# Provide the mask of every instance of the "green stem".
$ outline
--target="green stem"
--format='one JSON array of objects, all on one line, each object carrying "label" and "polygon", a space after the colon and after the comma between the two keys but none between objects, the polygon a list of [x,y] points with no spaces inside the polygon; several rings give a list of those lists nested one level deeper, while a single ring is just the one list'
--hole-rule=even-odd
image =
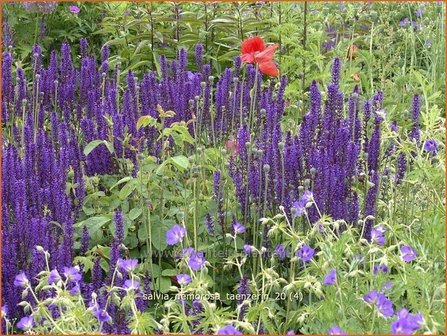
[{"label": "green stem", "polygon": [[251,135],[253,128],[253,124],[257,94],[258,82],[259,65],[260,64],[256,63],[254,83],[254,88],[253,86],[252,93],[250,106],[249,121],[249,129],[250,135]]},{"label": "green stem", "polygon": [[198,178],[194,177],[193,187],[194,199],[194,210],[193,217],[194,237],[194,246],[197,251],[198,249],[198,225],[197,221],[198,205],[198,196],[197,179]]}]

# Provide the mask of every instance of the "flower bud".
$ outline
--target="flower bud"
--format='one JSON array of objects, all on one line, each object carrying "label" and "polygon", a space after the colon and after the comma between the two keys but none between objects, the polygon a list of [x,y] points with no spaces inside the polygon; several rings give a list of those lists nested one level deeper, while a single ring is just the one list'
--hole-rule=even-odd
[{"label": "flower bud", "polygon": [[305,179],[304,182],[304,187],[307,189],[309,189],[310,185],[310,181],[311,183],[310,179]]},{"label": "flower bud", "polygon": [[38,245],[35,246],[35,247],[37,251],[41,252],[45,252],[44,248],[42,246]]}]

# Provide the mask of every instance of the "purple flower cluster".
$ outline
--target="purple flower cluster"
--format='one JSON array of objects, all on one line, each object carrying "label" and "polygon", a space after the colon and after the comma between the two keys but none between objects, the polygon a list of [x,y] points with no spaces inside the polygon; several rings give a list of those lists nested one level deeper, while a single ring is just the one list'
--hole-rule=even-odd
[{"label": "purple flower cluster", "polygon": [[[302,215],[311,195],[317,207],[311,205],[306,211],[311,222],[317,222],[320,212],[356,225],[361,214],[360,197],[354,184],[367,169],[371,187],[368,188],[363,216],[375,215],[376,201],[380,179],[379,169],[381,124],[385,118],[382,105],[383,95],[380,91],[371,100],[364,103],[363,114],[360,105],[360,91],[357,86],[348,98],[346,115],[344,111],[345,97],[340,91],[338,86],[341,70],[341,61],[337,58],[332,65],[331,83],[327,87],[325,104],[323,105],[322,94],[315,81],[310,86],[310,105],[308,113],[304,116],[297,135],[281,132],[280,119],[284,112],[283,90],[286,83],[285,77],[281,79],[281,85],[276,97],[272,97],[272,90],[258,90],[258,121],[253,130],[249,130],[247,124],[240,128],[237,138],[239,153],[229,159],[230,172],[244,218],[248,216],[263,217],[266,211],[276,213],[281,205],[293,216],[298,217]],[[370,239],[373,220],[368,220],[364,232],[365,238]],[[362,159],[367,153],[367,163]],[[303,187],[307,190],[302,194]]]},{"label": "purple flower cluster", "polygon": [[311,261],[315,253],[315,250],[309,246],[307,245],[302,245],[304,246],[300,247],[296,253],[296,255],[302,262],[307,263]]},{"label": "purple flower cluster", "polygon": [[412,247],[407,245],[404,245],[400,247],[400,249],[401,257],[404,262],[409,263],[414,260],[416,259],[417,255],[415,251]]},{"label": "purple flower cluster", "polygon": [[323,281],[323,285],[329,286],[335,284],[337,276],[336,271],[336,269],[334,268],[326,275]]},{"label": "purple flower cluster", "polygon": [[391,325],[391,332],[394,334],[412,334],[423,326],[424,322],[423,314],[419,313],[415,314],[410,314],[407,309],[404,308],[397,313],[397,318]]},{"label": "purple flower cluster", "polygon": [[240,279],[239,283],[238,292],[239,296],[238,297],[238,303],[237,301],[238,306],[241,306],[239,316],[239,320],[243,320],[248,308],[247,304],[244,304],[244,302],[249,296],[250,292],[249,283],[249,278],[247,277],[243,277],[245,278]]},{"label": "purple flower cluster", "polygon": [[393,303],[383,294],[375,291],[371,291],[369,292],[363,296],[363,300],[368,303],[376,306],[380,313],[385,317],[390,317],[394,315]]},{"label": "purple flower cluster", "polygon": [[166,232],[166,243],[169,245],[175,245],[182,241],[186,234],[186,229],[183,227],[179,225],[174,225],[173,227]]},{"label": "purple flower cluster", "polygon": [[425,141],[423,149],[427,152],[433,154],[437,154],[438,150],[438,145],[435,139],[429,139]]},{"label": "purple flower cluster", "polygon": [[371,230],[371,243],[378,244],[376,245],[383,246],[385,243],[385,239],[384,234],[386,231],[386,229],[381,225],[379,225],[377,226]]},{"label": "purple flower cluster", "polygon": [[181,257],[185,258],[187,262],[189,267],[194,271],[198,271],[204,266],[206,261],[204,253],[205,252],[193,250],[195,249],[191,247],[189,247],[182,250]]},{"label": "purple flower cluster", "polygon": [[[79,213],[86,193],[84,181],[85,176],[117,173],[120,168],[116,159],[127,159],[134,164],[134,173],[138,168],[137,152],[145,152],[159,158],[162,150],[158,131],[152,126],[136,129],[137,119],[148,114],[159,121],[158,106],[175,112],[174,116],[163,120],[166,127],[175,122],[195,120],[195,125],[188,123],[190,133],[199,138],[222,143],[237,138],[234,153],[230,156],[229,171],[245,224],[251,216],[258,218],[267,212],[276,212],[281,205],[296,218],[306,213],[312,222],[317,222],[320,212],[356,224],[361,212],[358,191],[352,186],[363,172],[372,184],[366,194],[364,215],[375,215],[375,205],[380,178],[379,172],[380,136],[382,117],[382,93],[377,93],[371,101],[365,102],[362,116],[360,106],[360,91],[356,87],[348,99],[347,114],[344,113],[344,96],[339,89],[341,67],[340,60],[334,60],[325,105],[316,82],[310,85],[310,105],[297,134],[282,133],[280,121],[285,109],[284,91],[288,80],[283,76],[277,90],[272,86],[262,87],[262,76],[256,76],[256,69],[249,64],[245,69],[245,79],[241,80],[240,58],[235,58],[235,69],[226,69],[221,78],[214,84],[210,64],[202,64],[203,46],[196,46],[197,72],[186,71],[186,51],[181,50],[176,61],[168,62],[163,55],[160,60],[161,78],[154,70],[144,74],[140,80],[129,70],[123,92],[119,89],[120,65],[109,68],[109,47],[103,47],[100,61],[88,53],[88,42],[84,38],[81,42],[81,55],[78,67],[67,42],[62,45],[60,56],[53,50],[45,67],[40,46],[34,46],[32,67],[33,81],[30,86],[22,68],[13,69],[13,59],[9,52],[3,53],[2,76],[2,120],[11,127],[3,133],[2,169],[4,178],[2,182],[2,282],[3,300],[9,308],[8,315],[21,321],[24,331],[34,324],[17,309],[22,288],[34,283],[36,276],[45,267],[45,257],[33,247],[38,245],[50,253],[48,284],[55,285],[61,280],[68,281],[72,295],[97,293],[104,284],[111,285],[113,271],[104,280],[99,256],[93,263],[91,285],[83,282],[81,269],[72,265],[75,235],[81,236],[80,253],[88,252],[90,239],[87,227],[76,234],[73,225]],[[110,269],[122,272],[114,284],[129,291],[139,291],[143,285],[127,277],[139,265],[136,259],[123,260],[121,250],[125,235],[123,212],[117,210],[114,214],[114,227],[110,253]],[[112,302],[105,312],[106,293],[91,310],[100,322],[114,321],[114,325],[105,324],[103,332],[128,333],[125,313]],[[217,221],[225,234],[224,199],[224,185],[221,172],[216,170],[213,180],[214,199],[218,206]],[[206,260],[203,252],[188,248],[182,251],[191,270],[198,271],[204,267]],[[186,229],[178,224],[166,232],[166,244],[178,245],[186,235]],[[371,219],[366,225],[364,236],[380,246],[384,243],[383,231],[373,227]],[[94,140],[107,140],[114,146],[113,156],[106,146],[97,146],[87,157],[83,153],[86,144]],[[415,97],[412,121],[412,136],[419,136],[420,103]],[[305,264],[312,260],[315,250],[305,244],[295,254]],[[232,226],[234,235],[241,235],[251,228],[235,221]],[[404,245],[400,250],[404,261],[409,262],[417,256]],[[280,261],[286,257],[285,247],[280,244],[274,249]],[[326,285],[335,284],[336,274],[334,269],[323,280]],[[208,231],[214,232],[213,218],[208,213],[206,220]],[[218,333],[241,333],[230,325],[221,329]],[[239,291],[249,292],[247,279],[241,279]],[[184,286],[192,280],[181,273],[177,278]],[[387,300],[383,299],[379,309],[389,311]],[[250,111],[254,112],[253,124],[249,127]],[[253,107],[250,92],[257,92]],[[247,244],[244,250],[249,255],[253,249]],[[362,151],[367,155],[367,162],[361,161]],[[423,147],[430,152],[434,151],[432,145]],[[139,300],[138,310],[145,305]]]}]

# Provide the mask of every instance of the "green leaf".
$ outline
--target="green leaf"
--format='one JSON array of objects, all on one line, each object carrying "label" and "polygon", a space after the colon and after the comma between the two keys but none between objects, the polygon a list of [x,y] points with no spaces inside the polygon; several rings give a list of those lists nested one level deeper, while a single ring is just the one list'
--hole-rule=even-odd
[{"label": "green leaf", "polygon": [[136,331],[137,334],[141,334],[146,335],[154,334],[155,331],[160,328],[156,321],[150,313],[148,312],[143,313],[137,312],[134,317],[134,318],[131,319],[129,326],[132,331]]},{"label": "green leaf", "polygon": [[166,160],[160,164],[155,173],[158,175],[161,175],[165,167],[170,161],[170,159],[168,159]]},{"label": "green leaf", "polygon": [[160,225],[152,225],[151,228],[152,243],[153,247],[159,251],[163,251],[165,250],[167,246],[166,239],[166,232],[168,228],[166,226],[162,225],[158,224]]},{"label": "green leaf", "polygon": [[132,179],[132,177],[130,176],[126,176],[128,177],[125,177],[121,179],[113,185],[110,189],[111,190],[118,186],[119,185],[128,181]]},{"label": "green leaf", "polygon": [[81,264],[85,267],[83,267],[83,272],[86,273],[93,268],[93,262],[90,258],[82,256],[77,256],[76,258],[75,256],[73,263],[76,264]]},{"label": "green leaf", "polygon": [[162,271],[162,276],[174,276],[178,274],[178,271],[175,269],[167,269]]},{"label": "green leaf", "polygon": [[88,143],[84,149],[84,155],[87,156],[97,147],[101,144],[105,143],[102,141],[104,140],[94,140],[89,143]]},{"label": "green leaf", "polygon": [[148,233],[146,225],[141,225],[138,230],[138,239],[141,241],[146,241],[148,237]]},{"label": "green leaf", "polygon": [[134,208],[131,210],[130,211],[128,215],[131,220],[135,220],[137,218],[141,215],[143,210],[140,208]]},{"label": "green leaf", "polygon": [[160,292],[165,293],[169,291],[171,284],[171,280],[169,277],[165,277],[163,276],[158,278],[157,277],[155,287],[156,289],[160,288]]},{"label": "green leaf", "polygon": [[105,140],[104,139],[104,144],[105,144],[109,152],[112,154],[114,153],[114,150],[113,143],[109,142]]},{"label": "green leaf", "polygon": [[157,121],[156,119],[149,115],[145,115],[145,116],[140,117],[138,121],[137,122],[137,126],[136,124],[137,129],[151,125],[153,126],[156,125]]},{"label": "green leaf", "polygon": [[183,170],[189,168],[190,164],[188,158],[183,155],[179,155],[171,158],[172,162],[179,168]]},{"label": "green leaf", "polygon": [[87,156],[97,147],[102,144],[104,144],[107,148],[110,153],[113,154],[114,152],[113,144],[105,140],[94,140],[87,144],[87,145],[84,149],[84,155]]},{"label": "green leaf", "polygon": [[137,185],[137,181],[134,179],[132,179],[120,190],[119,195],[120,199],[124,200],[125,199],[136,189]]},{"label": "green leaf", "polygon": [[76,224],[76,227],[81,227],[86,226],[88,230],[90,235],[92,235],[98,231],[102,226],[110,221],[111,221],[111,217],[101,216],[94,216],[96,217],[91,217],[83,221]]}]

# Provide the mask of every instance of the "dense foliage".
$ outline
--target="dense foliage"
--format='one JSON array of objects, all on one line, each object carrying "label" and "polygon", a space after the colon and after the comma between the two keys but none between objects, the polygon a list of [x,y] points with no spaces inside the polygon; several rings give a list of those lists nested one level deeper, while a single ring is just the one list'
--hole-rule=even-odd
[{"label": "dense foliage", "polygon": [[[24,3],[4,6],[2,84],[2,330],[7,333],[34,332],[41,334],[112,333],[294,334],[321,333],[444,333],[445,286],[444,115],[444,6],[440,4],[312,3],[257,3]],[[35,22],[34,36],[27,30]]]}]

